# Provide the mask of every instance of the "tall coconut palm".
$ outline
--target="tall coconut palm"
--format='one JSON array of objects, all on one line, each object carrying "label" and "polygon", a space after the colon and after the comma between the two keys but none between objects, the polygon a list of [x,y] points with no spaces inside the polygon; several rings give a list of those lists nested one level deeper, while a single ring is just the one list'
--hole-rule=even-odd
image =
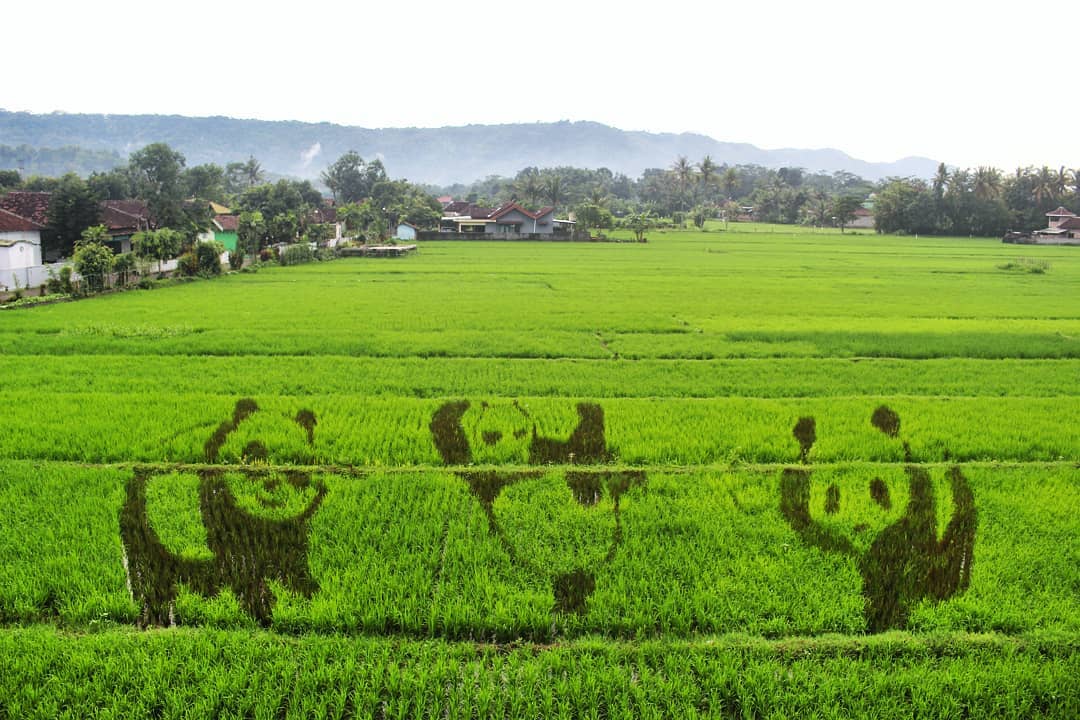
[{"label": "tall coconut palm", "polygon": [[1069,171],[1062,165],[1054,176],[1054,197],[1060,199],[1065,197],[1072,182]]},{"label": "tall coconut palm", "polygon": [[932,182],[932,188],[935,199],[939,201],[943,198],[946,185],[948,184],[949,174],[948,169],[943,161],[938,167]]},{"label": "tall coconut palm", "polygon": [[1000,196],[1002,189],[1002,180],[1000,171],[993,167],[979,166],[975,172],[973,180],[973,191],[975,196],[981,200],[986,200],[995,199]]},{"label": "tall coconut palm", "polygon": [[709,155],[706,155],[698,165],[698,171],[706,199],[708,199],[710,192],[710,187],[716,181],[718,167],[714,162]]},{"label": "tall coconut palm", "polygon": [[671,170],[675,177],[679,191],[680,201],[680,209],[685,210],[687,202],[687,191],[691,184],[694,174],[693,165],[688,161],[687,157],[679,155],[673,164]]},{"label": "tall coconut palm", "polygon": [[1032,197],[1036,204],[1041,206],[1045,201],[1055,198],[1056,174],[1049,167],[1044,165],[1035,174],[1033,180],[1032,193]]},{"label": "tall coconut palm", "polygon": [[244,175],[249,188],[258,185],[265,179],[265,175],[261,165],[254,156],[249,156],[249,159],[242,166]]},{"label": "tall coconut palm", "polygon": [[732,200],[735,192],[739,185],[739,178],[738,171],[732,167],[728,167],[721,176],[721,182],[728,200]]},{"label": "tall coconut palm", "polygon": [[548,178],[543,187],[543,193],[546,198],[554,208],[558,207],[560,201],[564,199],[560,175],[554,174]]},{"label": "tall coconut palm", "polygon": [[515,191],[528,201],[531,205],[535,205],[537,198],[541,196],[544,190],[542,181],[538,170],[534,167],[529,167],[520,172],[513,184]]},{"label": "tall coconut palm", "polygon": [[971,179],[970,173],[966,170],[958,168],[950,173],[946,181],[946,194],[950,196],[956,196],[964,194],[970,189]]}]

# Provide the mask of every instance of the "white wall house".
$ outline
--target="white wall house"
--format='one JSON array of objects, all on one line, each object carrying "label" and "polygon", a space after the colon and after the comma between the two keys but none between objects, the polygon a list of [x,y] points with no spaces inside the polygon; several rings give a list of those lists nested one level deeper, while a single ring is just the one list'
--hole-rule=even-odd
[{"label": "white wall house", "polygon": [[417,228],[410,223],[402,222],[397,225],[394,237],[400,240],[416,241]]},{"label": "white wall house", "polygon": [[11,287],[17,284],[12,275],[18,276],[18,284],[25,287],[27,269],[42,265],[41,238],[42,226],[33,221],[13,214],[0,208],[0,286]]}]

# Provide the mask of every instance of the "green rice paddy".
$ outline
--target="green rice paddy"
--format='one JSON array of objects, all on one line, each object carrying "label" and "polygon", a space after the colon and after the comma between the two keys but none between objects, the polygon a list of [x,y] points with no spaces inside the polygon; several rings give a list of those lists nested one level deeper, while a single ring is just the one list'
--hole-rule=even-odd
[{"label": "green rice paddy", "polygon": [[1080,711],[1080,263],[1074,248],[1023,248],[1051,267],[1041,275],[1002,272],[1019,250],[996,241],[733,231],[655,234],[648,244],[432,243],[401,260],[336,260],[0,313],[1,437],[0,717],[524,717],[1075,717]]}]

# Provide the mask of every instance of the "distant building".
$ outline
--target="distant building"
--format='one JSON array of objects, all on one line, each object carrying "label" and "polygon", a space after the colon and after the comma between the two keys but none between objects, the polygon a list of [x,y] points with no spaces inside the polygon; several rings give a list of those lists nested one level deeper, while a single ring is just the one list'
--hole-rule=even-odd
[{"label": "distant building", "polygon": [[110,238],[108,243],[116,253],[126,253],[131,251],[131,239],[136,233],[149,230],[153,223],[148,207],[142,200],[108,200],[103,203],[102,222],[107,228]]},{"label": "distant building", "polygon": [[1060,207],[1047,213],[1048,227],[1031,233],[1008,232],[1003,238],[1003,242],[1017,244],[1066,245],[1080,245],[1080,218],[1066,208]]},{"label": "distant building", "polygon": [[854,219],[845,226],[850,228],[875,229],[875,220],[873,211],[865,207],[860,207],[854,211]]},{"label": "distant building", "polygon": [[9,272],[42,265],[41,234],[44,226],[32,220],[22,217],[0,208],[0,286],[12,285]]},{"label": "distant building", "polygon": [[495,209],[489,209],[459,201],[446,205],[440,224],[440,231],[476,234],[480,233],[492,235],[494,240],[500,237],[515,237],[523,235],[549,235],[555,233],[569,232],[573,228],[574,222],[570,220],[555,220],[553,206],[546,206],[534,212],[527,209],[515,202],[509,202]]},{"label": "distant building", "polygon": [[418,228],[410,223],[406,222],[402,222],[397,225],[394,237],[400,240],[416,241]]}]

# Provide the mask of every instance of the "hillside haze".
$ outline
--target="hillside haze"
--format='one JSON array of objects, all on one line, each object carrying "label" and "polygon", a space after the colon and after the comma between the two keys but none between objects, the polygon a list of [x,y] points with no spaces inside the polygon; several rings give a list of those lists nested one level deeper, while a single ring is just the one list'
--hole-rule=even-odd
[{"label": "hillside haze", "polygon": [[220,117],[197,118],[156,115],[35,114],[0,110],[0,145],[57,148],[72,146],[121,157],[151,142],[164,142],[183,153],[189,166],[210,163],[224,164],[254,156],[271,173],[316,179],[322,170],[346,151],[355,150],[366,159],[381,158],[391,176],[436,185],[470,182],[491,175],[512,176],[525,167],[571,166],[593,168],[605,167],[635,178],[648,168],[668,168],[680,154],[696,161],[709,154],[717,164],[754,164],[772,168],[801,167],[811,171],[846,171],[874,181],[889,176],[931,177],[939,162],[924,157],[909,157],[888,164],[862,161],[835,149],[791,149],[765,150],[749,144],[722,142],[703,135],[626,131],[593,122],[569,122],[448,127],[371,129],[324,123],[249,120]]}]

